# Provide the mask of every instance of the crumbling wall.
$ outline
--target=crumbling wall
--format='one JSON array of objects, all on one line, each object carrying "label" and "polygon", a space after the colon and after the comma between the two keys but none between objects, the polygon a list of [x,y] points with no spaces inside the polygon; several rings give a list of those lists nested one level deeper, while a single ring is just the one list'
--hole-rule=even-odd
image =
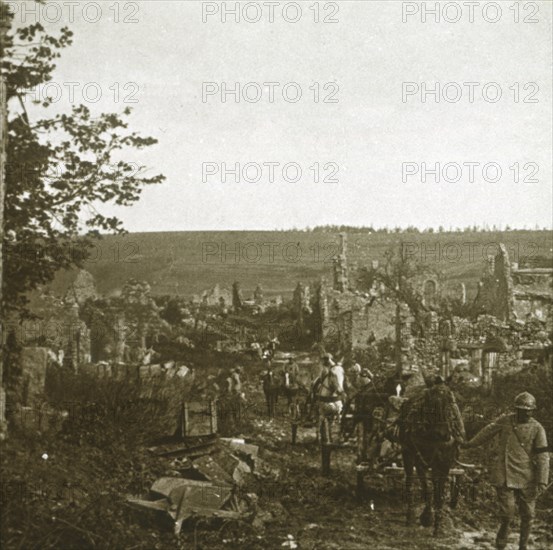
[{"label": "crumbling wall", "polygon": [[499,246],[499,252],[495,258],[495,267],[494,274],[497,286],[496,293],[496,299],[494,315],[500,319],[505,320],[511,320],[514,311],[513,286],[513,281],[511,273],[511,266],[507,250],[505,245],[501,243]]},{"label": "crumbling wall", "polygon": [[553,267],[535,267],[518,269],[516,263],[512,269],[514,290],[514,311],[517,319],[525,321],[529,318],[537,318],[551,325],[553,321]]},{"label": "crumbling wall", "polygon": [[21,349],[20,361],[21,363],[21,377],[20,381],[21,387],[18,393],[21,397],[21,403],[25,406],[33,406],[42,401],[44,396],[46,380],[46,374],[48,362],[48,349],[41,347],[25,347]]},{"label": "crumbling wall", "polygon": [[515,295],[514,309],[517,319],[523,320],[523,321],[530,317],[535,317],[541,320],[546,321],[551,318],[552,312],[552,302],[551,297],[520,293]]},{"label": "crumbling wall", "polygon": [[474,304],[475,309],[478,314],[489,314],[494,316],[503,321],[507,321],[512,319],[514,315],[514,299],[513,292],[514,288],[510,262],[508,252],[504,244],[500,243],[498,254],[494,257],[489,257],[487,263],[483,276],[479,284],[478,292]]},{"label": "crumbling wall", "polygon": [[83,305],[87,299],[94,299],[98,297],[95,282],[93,275],[84,269],[80,269],[77,273],[74,280],[67,291],[64,300],[67,303],[76,303],[80,305]]},{"label": "crumbling wall", "polygon": [[347,260],[347,236],[344,232],[339,235],[340,239],[340,250],[338,256],[333,259],[333,287],[336,292],[345,292],[349,289]]},{"label": "crumbling wall", "polygon": [[293,303],[294,311],[296,316],[298,332],[300,339],[304,337],[306,329],[306,317],[312,313],[310,303],[310,291],[309,286],[305,285],[305,286],[299,281],[293,293]]},{"label": "crumbling wall", "polygon": [[239,311],[242,307],[243,303],[243,299],[239,281],[235,281],[232,286],[232,305],[235,311]]},{"label": "crumbling wall", "polygon": [[259,283],[254,291],[253,298],[256,305],[262,305],[264,301],[264,295],[263,290],[260,284]]},{"label": "crumbling wall", "polygon": [[231,291],[225,288],[221,288],[219,284],[216,284],[212,289],[206,290],[203,292],[197,301],[201,303],[206,306],[215,307],[219,306],[228,308],[232,305],[233,297]]},{"label": "crumbling wall", "polygon": [[438,288],[439,288],[437,279],[431,278],[424,281],[423,286],[423,304],[427,307],[434,307],[437,305],[438,297]]},{"label": "crumbling wall", "polygon": [[354,307],[351,313],[351,349],[367,347],[370,334],[370,327],[369,308],[368,304],[362,306]]}]

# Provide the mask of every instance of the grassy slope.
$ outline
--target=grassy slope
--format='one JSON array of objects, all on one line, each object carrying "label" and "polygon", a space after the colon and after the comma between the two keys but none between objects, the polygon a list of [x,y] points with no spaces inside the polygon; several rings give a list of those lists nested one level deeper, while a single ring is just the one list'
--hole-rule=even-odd
[{"label": "grassy slope", "polygon": [[[338,235],[334,233],[291,231],[272,232],[266,231],[222,231],[213,232],[134,233],[123,237],[106,237],[98,243],[97,259],[88,261],[85,267],[94,275],[101,292],[108,293],[121,286],[127,278],[132,277],[149,281],[155,293],[177,293],[189,296],[219,283],[229,287],[234,280],[239,280],[247,296],[260,282],[267,294],[290,294],[298,281],[308,282],[322,275],[331,278],[332,259],[338,252]],[[387,249],[402,241],[408,244],[418,260],[423,260],[444,272],[447,279],[466,282],[469,293],[473,293],[483,268],[486,245],[490,244],[489,253],[495,249],[493,243],[505,243],[510,251],[512,261],[525,256],[552,256],[553,239],[550,231],[519,231],[493,233],[385,234],[354,232],[348,233],[348,262],[352,265],[370,265],[372,259],[382,260]],[[431,251],[439,244],[442,255],[446,245],[452,245],[447,250],[451,261],[443,257],[438,261]],[[274,258],[270,257],[269,243],[274,243]],[[233,252],[246,247],[238,260]],[[226,257],[221,254],[224,246],[227,251]],[[301,250],[301,254],[296,262],[295,255]],[[469,255],[469,247],[473,249],[474,255]]]}]

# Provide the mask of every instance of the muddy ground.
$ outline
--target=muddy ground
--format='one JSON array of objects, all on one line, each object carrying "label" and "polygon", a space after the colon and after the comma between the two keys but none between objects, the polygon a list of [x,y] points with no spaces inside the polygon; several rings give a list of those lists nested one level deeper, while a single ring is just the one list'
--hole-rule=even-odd
[{"label": "muddy ground", "polygon": [[[355,452],[352,448],[333,452],[331,477],[321,475],[319,453],[313,428],[299,428],[297,445],[291,445],[291,429],[283,403],[279,403],[276,419],[270,421],[254,406],[256,415],[247,431],[237,434],[252,443],[259,445],[264,463],[277,476],[275,480],[263,480],[258,487],[260,516],[264,524],[254,529],[243,527],[225,528],[217,535],[198,529],[195,538],[197,549],[242,547],[256,549],[278,548],[323,549],[346,549],[351,550],[371,548],[386,550],[404,548],[413,550],[494,548],[496,524],[494,516],[493,488],[483,482],[476,491],[467,478],[456,510],[446,509],[443,537],[433,537],[431,529],[418,526],[410,528],[406,526],[402,479],[387,480],[371,477],[365,478],[365,489],[359,502],[356,493]],[[553,548],[552,509],[548,509],[539,501],[540,516],[534,531],[534,549],[541,550]],[[518,525],[514,525],[510,549],[518,548]],[[260,401],[260,395],[251,393],[249,397]],[[189,542],[194,543],[194,537],[188,537]],[[419,511],[422,505],[419,494]]]},{"label": "muddy ground", "polygon": [[[22,434],[14,431],[9,439],[1,443],[0,456],[2,483],[1,542],[4,549],[152,549],[298,549],[446,549],[493,548],[495,529],[493,489],[483,481],[476,492],[464,491],[456,511],[447,510],[443,537],[433,537],[429,528],[406,527],[402,482],[368,478],[361,503],[356,497],[355,453],[353,449],[335,451],[332,458],[332,476],[321,476],[319,453],[314,429],[299,429],[297,445],[291,445],[291,428],[283,403],[279,401],[276,420],[268,421],[262,406],[250,406],[243,423],[233,434],[259,446],[262,463],[261,476],[250,483],[245,491],[256,491],[258,513],[254,522],[217,522],[202,520],[186,523],[179,537],[173,534],[171,524],[130,509],[126,502],[127,495],[144,494],[155,479],[172,472],[167,459],[155,458],[147,450],[147,445],[136,443],[145,428],[141,424],[87,423],[75,430],[78,434]],[[538,501],[539,517],[534,532],[535,550],[553,549],[553,498],[549,495]],[[250,403],[264,403],[253,376],[245,390]],[[515,525],[510,548],[517,549]]]}]

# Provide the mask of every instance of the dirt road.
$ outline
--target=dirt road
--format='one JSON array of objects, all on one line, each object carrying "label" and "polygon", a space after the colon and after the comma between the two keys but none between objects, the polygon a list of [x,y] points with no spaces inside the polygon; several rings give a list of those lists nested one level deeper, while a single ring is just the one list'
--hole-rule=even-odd
[{"label": "dirt road", "polygon": [[[367,489],[360,503],[355,497],[354,450],[335,451],[332,460],[332,474],[330,478],[321,476],[318,448],[314,440],[314,429],[299,430],[297,446],[290,443],[290,425],[285,416],[282,403],[282,414],[272,422],[262,417],[253,419],[251,433],[241,434],[262,448],[261,454],[267,470],[273,472],[273,478],[262,482],[257,489],[262,526],[256,521],[257,529],[231,530],[216,542],[210,535],[210,543],[229,548],[238,543],[252,549],[280,548],[353,550],[371,548],[386,550],[405,549],[415,550],[438,549],[494,549],[495,523],[493,516],[493,501],[462,497],[455,511],[447,509],[443,537],[433,537],[430,529],[417,526],[410,528],[406,527],[401,481],[393,487],[382,479],[367,479]],[[542,550],[553,547],[553,532],[540,520],[534,530],[535,550]],[[514,526],[509,549],[517,549],[517,526]]]}]

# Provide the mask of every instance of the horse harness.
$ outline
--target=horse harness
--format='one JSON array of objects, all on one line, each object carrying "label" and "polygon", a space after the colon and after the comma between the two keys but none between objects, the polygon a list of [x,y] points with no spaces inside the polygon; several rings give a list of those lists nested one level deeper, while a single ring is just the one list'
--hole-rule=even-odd
[{"label": "horse harness", "polygon": [[[410,443],[417,457],[425,468],[431,467],[423,457],[415,441],[415,437],[413,431],[410,434]],[[454,424],[451,418],[447,418],[448,430],[449,433],[447,441],[442,442],[447,446],[451,444],[455,441],[454,431],[455,433]],[[427,392],[422,401],[418,406],[425,410],[425,405],[428,405],[429,394]],[[455,405],[454,400],[452,402],[448,395],[448,409]],[[430,461],[432,462],[438,450],[434,449],[433,455]],[[421,409],[414,409],[414,412],[421,414]],[[395,421],[399,423],[401,416]],[[405,422],[406,418],[402,420]]]},{"label": "horse harness", "polygon": [[[321,378],[317,388],[317,400],[324,403],[333,403],[337,402],[341,400],[336,387],[331,387],[335,385],[330,380],[330,386],[326,385],[326,383],[330,378],[330,371],[326,371]],[[327,389],[331,394],[327,396],[320,395],[320,389]]]}]

